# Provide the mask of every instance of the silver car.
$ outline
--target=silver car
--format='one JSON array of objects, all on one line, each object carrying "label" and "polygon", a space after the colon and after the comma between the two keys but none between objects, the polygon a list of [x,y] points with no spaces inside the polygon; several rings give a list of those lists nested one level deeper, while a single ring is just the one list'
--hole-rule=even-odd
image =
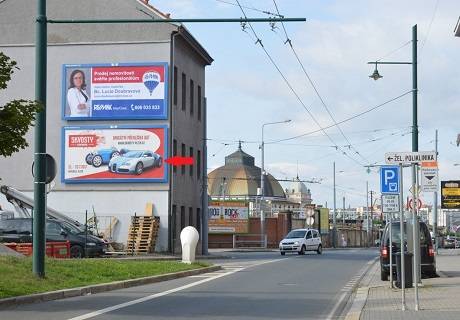
[{"label": "silver car", "polygon": [[116,173],[133,173],[139,175],[143,173],[145,169],[152,167],[157,168],[161,167],[163,163],[162,157],[156,153],[151,151],[145,150],[143,151],[129,151],[119,156],[112,158],[109,163],[109,171]]}]

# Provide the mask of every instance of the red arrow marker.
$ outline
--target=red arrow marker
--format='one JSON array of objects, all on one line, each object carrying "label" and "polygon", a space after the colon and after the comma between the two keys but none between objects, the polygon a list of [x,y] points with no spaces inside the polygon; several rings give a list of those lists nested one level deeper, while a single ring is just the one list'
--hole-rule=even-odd
[{"label": "red arrow marker", "polygon": [[193,157],[185,157],[175,156],[165,160],[165,162],[169,164],[174,166],[187,165],[193,165],[194,162]]}]

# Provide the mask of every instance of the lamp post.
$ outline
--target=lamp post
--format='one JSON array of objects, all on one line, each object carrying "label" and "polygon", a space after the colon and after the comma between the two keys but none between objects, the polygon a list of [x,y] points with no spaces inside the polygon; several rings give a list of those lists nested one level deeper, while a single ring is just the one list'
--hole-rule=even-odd
[{"label": "lamp post", "polygon": [[[412,26],[412,62],[403,62],[391,61],[387,62],[383,61],[368,62],[368,64],[375,64],[375,70],[369,77],[375,80],[382,78],[377,69],[378,64],[407,65],[412,65],[412,96],[413,100],[412,111],[412,152],[418,152],[418,136],[417,113],[417,91],[418,93],[417,84],[417,25]],[[414,203],[412,211],[413,215],[413,240],[414,250],[413,248],[414,267],[413,271],[415,300],[415,310],[418,312],[419,308],[418,289],[419,273],[418,271],[420,266],[419,261],[419,254],[417,249],[419,246],[419,234],[417,218],[417,206],[415,205],[417,202],[416,196],[417,174],[417,169],[415,163],[412,166],[412,187],[414,191],[413,196],[413,203]],[[402,270],[404,267],[403,250],[401,250],[401,260]],[[402,229],[402,215],[401,217],[401,233]],[[403,303],[403,311],[405,308],[404,301]]]},{"label": "lamp post", "polygon": [[261,151],[261,175],[260,179],[261,189],[260,213],[261,243],[264,247],[266,246],[265,239],[265,216],[263,211],[264,193],[264,127],[268,125],[272,125],[276,124],[287,123],[291,121],[292,120],[286,120],[282,121],[264,123],[262,126],[262,132],[261,147],[260,145]]}]

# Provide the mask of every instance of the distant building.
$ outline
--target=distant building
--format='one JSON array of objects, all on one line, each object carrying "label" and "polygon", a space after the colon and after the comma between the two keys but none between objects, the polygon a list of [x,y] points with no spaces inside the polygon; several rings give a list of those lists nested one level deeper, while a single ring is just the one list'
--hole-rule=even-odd
[{"label": "distant building", "polygon": [[[250,209],[250,216],[258,216],[260,211],[260,187],[260,182],[261,169],[255,165],[255,158],[243,151],[240,144],[237,151],[225,157],[225,165],[217,168],[208,174],[208,193],[212,200],[233,200],[246,201]],[[264,180],[264,195],[265,203],[261,206],[267,216],[274,215],[281,211],[290,211],[294,213],[303,212],[308,205],[312,206],[311,192],[305,185],[297,179],[293,181],[291,186],[284,191],[281,185],[271,174],[267,173]]]}]

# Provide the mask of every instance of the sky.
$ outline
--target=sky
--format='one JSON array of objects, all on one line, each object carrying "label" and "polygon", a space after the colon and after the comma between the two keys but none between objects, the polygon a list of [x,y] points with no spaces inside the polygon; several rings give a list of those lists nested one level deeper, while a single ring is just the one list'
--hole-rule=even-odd
[{"label": "sky", "polygon": [[[347,207],[365,206],[366,202],[366,180],[370,190],[380,192],[378,168],[373,168],[368,174],[365,165],[384,164],[384,153],[389,152],[410,152],[412,147],[412,65],[379,65],[378,70],[383,77],[377,81],[368,78],[376,66],[367,64],[370,60],[412,62],[412,26],[418,25],[418,105],[419,151],[431,151],[435,149],[435,130],[438,129],[439,174],[441,180],[460,180],[460,148],[456,144],[456,136],[460,133],[459,92],[460,74],[458,64],[460,38],[454,36],[454,30],[460,15],[460,2],[456,0],[346,0],[277,0],[276,5],[280,14],[288,18],[306,18],[306,22],[277,23],[273,26],[268,23],[253,23],[244,28],[238,23],[218,23],[184,24],[215,60],[206,70],[206,95],[208,103],[208,172],[224,164],[224,157],[237,149],[240,139],[244,151],[255,157],[256,165],[260,166],[261,154],[259,147],[264,123],[288,120],[292,122],[265,126],[265,169],[278,179],[293,179],[298,175],[300,179],[319,183],[306,183],[311,190],[314,203],[331,207],[333,202],[333,162],[336,166],[337,206],[341,208],[343,196]],[[167,1],[151,0],[150,3],[173,18],[241,18],[243,14],[236,0],[183,0]],[[277,13],[274,0],[239,0],[247,17],[258,18],[274,16],[263,12]],[[421,197],[423,204],[433,203],[433,193],[424,193]],[[404,173],[404,185],[409,186],[410,172],[408,168]]]}]

